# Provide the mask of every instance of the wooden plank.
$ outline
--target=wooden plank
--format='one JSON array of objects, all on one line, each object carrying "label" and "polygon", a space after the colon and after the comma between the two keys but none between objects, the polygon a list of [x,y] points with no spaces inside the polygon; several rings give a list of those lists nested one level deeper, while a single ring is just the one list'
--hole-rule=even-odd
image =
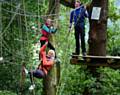
[{"label": "wooden plank", "polygon": [[88,58],[92,58],[105,59],[120,59],[120,56],[98,56],[88,55],[84,56],[80,55],[70,55],[73,57],[77,57]]},{"label": "wooden plank", "polygon": [[76,65],[84,65],[96,67],[104,66],[105,67],[119,68],[120,68],[120,60],[118,59],[113,59],[115,60],[111,59],[113,60],[109,59],[104,59],[106,58],[101,59],[100,57],[100,59],[96,58],[98,59],[94,58],[96,59],[92,58],[91,60],[91,57],[88,61],[88,59],[81,59],[71,58],[70,61],[71,64]]}]

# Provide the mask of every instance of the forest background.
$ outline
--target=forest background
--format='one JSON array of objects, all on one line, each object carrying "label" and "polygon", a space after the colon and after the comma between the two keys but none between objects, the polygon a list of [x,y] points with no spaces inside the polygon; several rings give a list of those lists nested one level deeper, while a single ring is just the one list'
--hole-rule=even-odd
[{"label": "forest background", "polygon": [[[2,60],[0,64],[0,95],[19,95],[20,91],[21,79],[21,68],[23,63],[25,63],[28,69],[32,68],[33,70],[39,63],[38,57],[39,47],[39,43],[37,43],[39,40],[40,35],[38,31],[35,31],[31,29],[32,26],[36,26],[39,30],[42,23],[43,25],[44,20],[43,20],[45,16],[48,11],[48,6],[51,0],[50,1],[46,0],[18,0],[20,1],[14,0],[9,1],[5,0],[1,0],[3,1],[0,1],[0,40],[1,38],[0,47],[0,59]],[[57,95],[80,95],[84,92],[84,88],[89,88],[90,92],[94,95],[120,95],[120,70],[115,70],[107,67],[105,68],[101,67],[96,70],[100,73],[100,81],[96,82],[96,78],[91,75],[88,70],[86,66],[71,65],[70,62],[70,55],[74,50],[75,45],[74,36],[74,32],[71,32],[69,36],[67,36],[69,24],[69,17],[71,9],[71,8],[65,6],[61,4],[60,6],[60,10],[58,16],[53,22],[58,22],[59,24],[55,27],[59,27],[57,33],[53,36],[55,36],[55,46],[58,58],[61,60],[61,75],[60,82],[57,88]],[[120,22],[120,0],[109,0],[109,11],[107,31],[107,55],[109,55],[120,56],[120,26],[119,28]],[[36,90],[35,88],[36,95],[40,95],[41,92],[42,94],[42,80],[36,79],[35,78]],[[30,95],[28,88],[30,85],[29,77],[27,77],[24,82],[23,91],[24,95]],[[89,23],[87,19],[86,22],[86,45],[88,46],[87,42],[89,29]],[[85,3],[89,3],[91,1],[89,0],[84,0],[81,2]]]}]

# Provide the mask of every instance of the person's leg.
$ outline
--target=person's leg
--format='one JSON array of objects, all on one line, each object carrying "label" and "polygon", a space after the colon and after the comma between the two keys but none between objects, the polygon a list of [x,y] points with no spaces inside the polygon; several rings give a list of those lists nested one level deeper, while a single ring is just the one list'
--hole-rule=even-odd
[{"label": "person's leg", "polygon": [[78,27],[75,27],[75,41],[76,45],[75,52],[78,56],[80,53],[80,43],[79,38],[80,34],[79,36],[79,31]]},{"label": "person's leg", "polygon": [[[46,40],[40,40],[41,45],[39,46],[42,47],[46,42]],[[41,59],[40,56],[40,51],[39,54],[39,61]]]},{"label": "person's leg", "polygon": [[55,58],[57,58],[55,49],[53,45],[49,42],[48,43],[48,48],[49,48],[55,51]]},{"label": "person's leg", "polygon": [[35,87],[34,80],[33,82],[33,77],[40,78],[44,78],[46,76],[44,72],[41,70],[37,69],[37,70],[29,72],[31,85],[29,88],[29,90],[33,90]]},{"label": "person's leg", "polygon": [[34,71],[33,72],[33,76],[37,78],[44,78],[45,76],[45,74],[42,70],[38,69]]},{"label": "person's leg", "polygon": [[48,43],[48,48],[49,48],[55,51],[55,49],[53,45],[49,42]]},{"label": "person's leg", "polygon": [[33,79],[33,71],[30,71],[29,73],[30,77],[30,81],[32,85],[34,84]]},{"label": "person's leg", "polygon": [[45,44],[46,40],[40,40],[41,45],[39,46],[41,47]]},{"label": "person's leg", "polygon": [[31,85],[30,84],[29,90],[33,90],[35,87],[35,85],[33,79],[33,71],[31,71],[30,73],[29,71]]},{"label": "person's leg", "polygon": [[80,32],[81,36],[81,42],[82,54],[85,55],[86,55],[86,51],[85,42],[85,33],[84,29],[80,29],[83,31]]}]

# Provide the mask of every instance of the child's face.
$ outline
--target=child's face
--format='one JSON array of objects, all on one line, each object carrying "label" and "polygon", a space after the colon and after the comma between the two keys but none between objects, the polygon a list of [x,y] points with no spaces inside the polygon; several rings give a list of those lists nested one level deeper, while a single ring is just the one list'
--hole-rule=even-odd
[{"label": "child's face", "polygon": [[46,22],[48,26],[51,26],[52,22],[51,19],[47,19],[47,20]]},{"label": "child's face", "polygon": [[48,52],[48,56],[51,57],[55,57],[55,53],[54,50],[49,50]]}]

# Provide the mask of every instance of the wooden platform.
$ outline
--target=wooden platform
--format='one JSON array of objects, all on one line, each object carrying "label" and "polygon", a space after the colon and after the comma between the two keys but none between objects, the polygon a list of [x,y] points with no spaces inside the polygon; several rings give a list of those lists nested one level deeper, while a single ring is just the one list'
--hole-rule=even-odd
[{"label": "wooden platform", "polygon": [[120,57],[118,56],[89,56],[91,55],[84,56],[78,55],[80,56],[76,55],[72,55],[72,58],[70,59],[70,63],[76,65],[77,64],[82,65],[95,66],[99,67],[100,66],[105,66],[115,68],[120,68]]}]

